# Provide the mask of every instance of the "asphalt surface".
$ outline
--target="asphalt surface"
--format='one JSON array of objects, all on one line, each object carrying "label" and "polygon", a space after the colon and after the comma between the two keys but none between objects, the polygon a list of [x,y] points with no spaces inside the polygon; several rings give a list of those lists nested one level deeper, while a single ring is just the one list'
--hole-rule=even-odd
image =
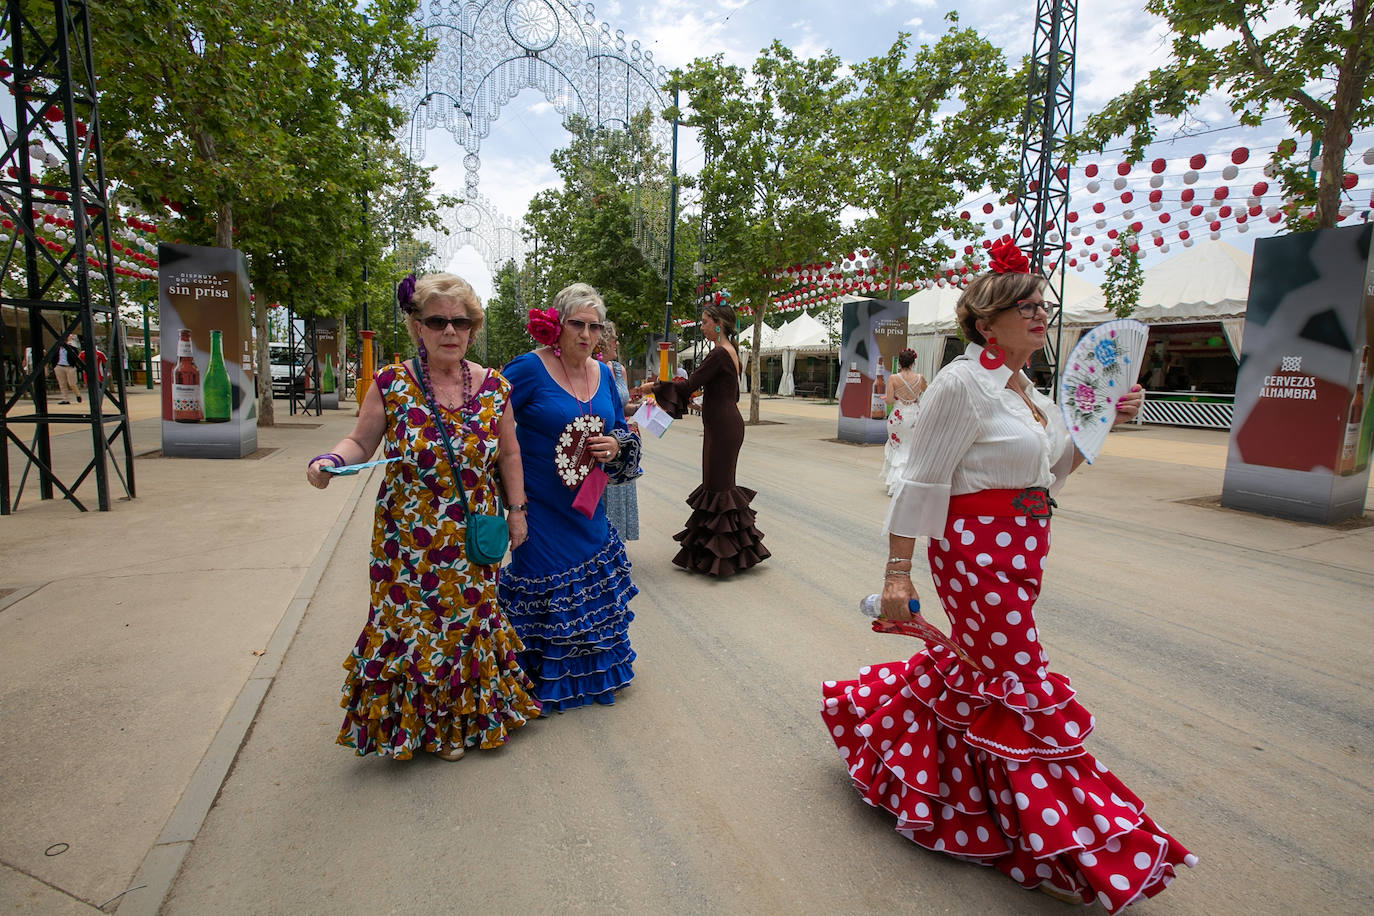
[{"label": "asphalt surface", "polygon": [[[613,707],[575,710],[521,728],[507,747],[453,762],[359,758],[335,744],[344,659],[367,615],[366,560],[376,479],[340,480],[322,493],[304,484],[302,464],[350,428],[349,411],[295,419],[260,434],[266,456],[234,462],[137,459],[139,497],[107,513],[78,514],[64,503],[27,503],[0,525],[0,657],[0,904],[14,912],[181,913],[358,913],[414,911],[732,913],[1060,913],[1066,905],[1023,890],[992,871],[924,851],[894,833],[890,817],[861,803],[819,718],[819,683],[915,651],[906,637],[871,634],[855,604],[879,585],[884,554],[881,450],[836,443],[833,405],[765,399],[762,426],[749,427],[738,481],[759,491],[755,505],[772,559],[725,583],[694,577],[670,565],[687,493],[699,482],[700,423],[686,418],[646,446],[646,474],[638,485],[642,538],[628,546],[634,564],[636,677]],[[1374,910],[1371,628],[1374,526],[1315,527],[1207,506],[1221,490],[1225,434],[1149,427],[1115,432],[1097,465],[1077,472],[1062,494],[1037,622],[1053,668],[1067,674],[1099,724],[1087,746],[1146,801],[1150,813],[1202,860],[1163,894],[1132,909],[1145,914],[1365,913]],[[136,421],[135,442],[155,449],[155,423]]]}]

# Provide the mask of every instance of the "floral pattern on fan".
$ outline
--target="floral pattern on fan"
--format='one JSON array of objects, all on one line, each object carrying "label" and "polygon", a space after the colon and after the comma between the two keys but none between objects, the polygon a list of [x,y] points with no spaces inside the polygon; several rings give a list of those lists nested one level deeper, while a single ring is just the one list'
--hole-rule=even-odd
[{"label": "floral pattern on fan", "polygon": [[1084,334],[1071,353],[1060,381],[1060,405],[1070,436],[1079,451],[1090,464],[1099,453],[1115,417],[1117,403],[1130,389],[1139,371],[1148,335],[1148,327],[1139,321],[1122,319],[1102,324]]},{"label": "floral pattern on fan", "polygon": [[576,490],[596,464],[588,444],[589,437],[601,435],[604,429],[604,420],[598,415],[585,415],[572,420],[565,428],[557,440],[555,456],[555,469],[563,483],[570,489]]}]

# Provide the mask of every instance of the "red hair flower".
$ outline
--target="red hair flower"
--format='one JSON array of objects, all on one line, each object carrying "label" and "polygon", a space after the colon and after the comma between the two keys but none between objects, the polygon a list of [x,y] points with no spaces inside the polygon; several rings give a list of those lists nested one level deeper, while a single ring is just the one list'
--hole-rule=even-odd
[{"label": "red hair flower", "polygon": [[561,334],[561,323],[557,312],[553,307],[544,310],[530,309],[528,313],[528,320],[526,328],[532,338],[543,345],[554,346],[557,342]]},{"label": "red hair flower", "polygon": [[989,265],[991,270],[996,273],[1030,273],[1030,264],[1025,255],[1013,240],[1005,239],[991,245],[989,249]]}]

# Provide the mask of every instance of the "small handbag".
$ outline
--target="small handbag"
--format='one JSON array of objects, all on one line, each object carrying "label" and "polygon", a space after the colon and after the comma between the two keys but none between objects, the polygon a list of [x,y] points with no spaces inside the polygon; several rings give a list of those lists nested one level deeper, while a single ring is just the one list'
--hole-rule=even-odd
[{"label": "small handbag", "polygon": [[[450,441],[446,424],[422,382],[421,387],[439,430],[457,490],[465,510],[465,552],[469,561],[486,566],[499,564],[504,557],[509,545],[509,533],[499,493],[494,487],[493,492],[496,502],[496,514],[479,513],[471,511],[461,479],[461,471]],[[418,360],[413,360],[416,379],[421,379],[421,371]]]}]

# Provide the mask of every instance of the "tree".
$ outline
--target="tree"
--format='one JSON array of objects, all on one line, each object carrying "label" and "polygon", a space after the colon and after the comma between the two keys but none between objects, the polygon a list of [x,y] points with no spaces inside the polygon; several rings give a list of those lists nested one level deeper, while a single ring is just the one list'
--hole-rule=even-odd
[{"label": "tree", "polygon": [[[698,129],[706,160],[696,178],[701,195],[701,206],[713,229],[712,262],[723,285],[731,290],[735,303],[748,303],[754,314],[751,352],[760,353],[762,329],[774,288],[773,272],[778,268],[812,259],[839,234],[838,218],[853,171],[840,129],[841,104],[853,83],[840,75],[841,62],[833,53],[802,61],[776,40],[756,60],[750,71],[724,63],[721,55],[694,60],[686,69],[673,71],[668,87],[687,93],[691,112],[682,122]],[[750,424],[759,422],[760,359],[751,359]]]},{"label": "tree", "polygon": [[[1110,139],[1129,134],[1129,160],[1138,161],[1156,133],[1155,117],[1180,118],[1196,108],[1211,92],[1223,91],[1242,124],[1256,126],[1271,108],[1282,108],[1291,126],[1319,142],[1322,169],[1314,184],[1304,167],[1280,168],[1285,190],[1296,206],[1290,208],[1290,223],[1297,223],[1298,208],[1315,205],[1315,227],[1333,227],[1338,220],[1345,156],[1352,132],[1374,121],[1374,96],[1367,88],[1374,61],[1374,0],[1148,0],[1146,10],[1164,18],[1174,33],[1170,60],[1088,120],[1071,145],[1076,152],[1101,150]],[[1286,155],[1280,151],[1275,164],[1283,167]]]},{"label": "tree", "polygon": [[518,269],[513,261],[508,261],[497,273],[495,280],[495,292],[486,306],[487,359],[489,365],[500,367],[530,348],[530,340],[525,330],[528,307],[520,293],[520,278]]},{"label": "tree", "polygon": [[856,223],[853,237],[879,252],[887,267],[887,299],[895,299],[900,267],[906,263],[916,276],[929,276],[954,252],[939,242],[929,243],[942,229],[952,228],[953,238],[981,236],[981,227],[957,217],[953,208],[973,191],[985,187],[1004,192],[1016,179],[1017,161],[1012,125],[1025,101],[1024,77],[1009,73],[1001,50],[973,30],[957,28],[958,14],[949,13],[949,29],[933,46],[923,45],[909,55],[909,33],[901,33],[886,54],[868,60],[854,67],[861,89],[844,103],[841,123],[847,125],[847,156],[856,178],[847,203],[872,214]]},{"label": "tree", "polygon": [[1111,259],[1106,271],[1102,289],[1107,305],[1118,318],[1128,318],[1138,306],[1143,276],[1140,261],[1137,239],[1134,233],[1126,232],[1119,237],[1117,254]]}]

